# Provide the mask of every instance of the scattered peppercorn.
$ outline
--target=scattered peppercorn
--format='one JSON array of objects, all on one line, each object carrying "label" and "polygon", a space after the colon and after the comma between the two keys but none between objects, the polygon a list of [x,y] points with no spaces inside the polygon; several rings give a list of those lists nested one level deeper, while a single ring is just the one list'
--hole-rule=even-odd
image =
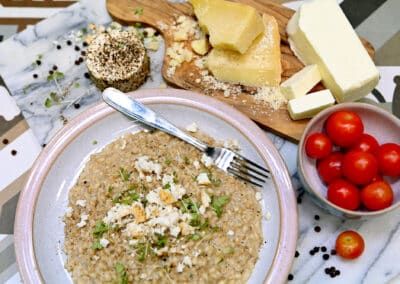
[{"label": "scattered peppercorn", "polygon": [[36,64],[39,65],[41,65],[41,61],[40,60],[36,60]]},{"label": "scattered peppercorn", "polygon": [[69,40],[67,40],[66,44],[67,42],[67,45],[72,45],[72,42]]},{"label": "scattered peppercorn", "polygon": [[341,275],[340,274],[340,270],[336,270],[335,272],[335,276]]},{"label": "scattered peppercorn", "polygon": [[80,108],[80,104],[78,103],[74,103],[74,107],[75,109],[79,109]]},{"label": "scattered peppercorn", "polygon": [[46,145],[47,144],[42,144],[43,149]]},{"label": "scattered peppercorn", "polygon": [[300,256],[298,255],[300,255],[298,251],[296,249],[295,256],[296,258]]},{"label": "scattered peppercorn", "polygon": [[9,140],[5,138],[6,139],[3,139],[2,143],[6,145],[9,143]]},{"label": "scattered peppercorn", "polygon": [[314,250],[310,250],[309,253],[310,255],[314,255],[315,253],[315,251]]},{"label": "scattered peppercorn", "polygon": [[56,48],[59,50],[62,48],[61,45],[57,45]]},{"label": "scattered peppercorn", "polygon": [[314,229],[314,231],[318,233],[319,232],[321,231],[321,227],[319,226],[315,226]]},{"label": "scattered peppercorn", "polygon": [[317,220],[321,219],[320,218],[320,216],[318,215],[314,215],[314,219]]},{"label": "scattered peppercorn", "polygon": [[33,78],[36,78],[34,79],[38,78],[38,74],[33,74]]},{"label": "scattered peppercorn", "polygon": [[336,255],[336,250],[334,249],[332,249],[330,253],[332,254],[330,255]]},{"label": "scattered peppercorn", "polygon": [[324,246],[322,246],[321,249],[322,252],[326,252],[327,250],[328,249]]},{"label": "scattered peppercorn", "polygon": [[79,57],[78,61],[81,63],[85,60],[81,57]]},{"label": "scattered peppercorn", "polygon": [[290,281],[293,280],[294,277],[293,274],[289,274],[288,277],[289,282]]},{"label": "scattered peppercorn", "polygon": [[48,72],[51,76],[54,72],[53,70],[49,70]]},{"label": "scattered peppercorn", "polygon": [[336,276],[340,275],[340,270],[337,269],[333,266],[332,266],[328,268],[325,268],[324,272],[332,278],[336,277]]},{"label": "scattered peppercorn", "polygon": [[81,55],[84,56],[86,55],[86,52],[85,51],[81,51]]},{"label": "scattered peppercorn", "polygon": [[55,72],[58,68],[55,64],[52,68]]},{"label": "scattered peppercorn", "polygon": [[85,47],[89,46],[88,45],[88,44],[85,40],[82,45]]},{"label": "scattered peppercorn", "polygon": [[14,157],[17,153],[17,151],[16,150],[12,150],[11,153]]},{"label": "scattered peppercorn", "polygon": [[90,76],[88,72],[85,72],[84,75],[85,78],[90,79]]},{"label": "scattered peppercorn", "polygon": [[321,247],[314,247],[313,249],[315,253],[319,252],[320,248]]},{"label": "scattered peppercorn", "polygon": [[80,51],[80,47],[79,46],[75,46],[75,51]]},{"label": "scattered peppercorn", "polygon": [[329,254],[323,254],[323,258],[324,260],[328,260],[329,258]]},{"label": "scattered peppercorn", "polygon": [[80,64],[79,60],[75,60],[75,65],[80,65]]}]

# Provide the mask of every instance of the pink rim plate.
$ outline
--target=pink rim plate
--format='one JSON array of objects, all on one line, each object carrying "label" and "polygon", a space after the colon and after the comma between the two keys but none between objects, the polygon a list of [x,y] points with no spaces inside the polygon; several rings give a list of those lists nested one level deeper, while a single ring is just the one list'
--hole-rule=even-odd
[{"label": "pink rim plate", "polygon": [[[196,93],[182,90],[170,89],[159,90],[155,89],[148,89],[129,93],[143,104],[175,104],[197,109],[208,113],[225,121],[244,135],[254,146],[271,171],[278,198],[280,214],[280,222],[278,246],[275,252],[271,268],[265,278],[263,283],[281,283],[286,282],[292,263],[296,248],[298,233],[298,215],[295,195],[291,180],[285,164],[278,151],[270,140],[260,128],[246,116],[230,106],[213,98]],[[14,229],[16,258],[21,276],[25,283],[35,283],[44,282],[36,260],[33,239],[33,221],[38,197],[46,177],[54,162],[67,145],[72,141],[82,132],[93,124],[116,112],[104,103],[99,104],[85,111],[73,119],[55,135],[48,145],[44,148],[32,167],[26,183],[20,195],[16,216],[16,220]]]}]

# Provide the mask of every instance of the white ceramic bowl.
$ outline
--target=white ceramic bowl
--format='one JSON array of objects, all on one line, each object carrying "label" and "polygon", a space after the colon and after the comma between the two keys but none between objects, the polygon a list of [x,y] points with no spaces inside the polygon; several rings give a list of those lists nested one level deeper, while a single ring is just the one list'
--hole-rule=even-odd
[{"label": "white ceramic bowl", "polygon": [[334,112],[340,110],[348,110],[357,113],[362,119],[364,126],[364,132],[372,135],[377,138],[379,144],[390,142],[400,144],[400,120],[386,110],[382,109],[377,106],[365,103],[358,102],[344,103],[335,105],[324,110],[310,120],[300,140],[298,150],[298,172],[302,183],[304,187],[311,195],[313,201],[321,207],[338,216],[342,217],[351,218],[370,217],[379,215],[390,211],[400,206],[400,181],[399,177],[386,179],[392,186],[394,193],[394,200],[391,206],[382,210],[375,211],[359,210],[347,210],[340,207],[327,200],[327,187],[320,178],[316,166],[316,159],[309,158],[305,152],[305,140],[311,134],[317,132],[323,132],[324,124],[328,117]]},{"label": "white ceramic bowl", "polygon": [[[26,283],[72,283],[70,275],[64,268],[66,257],[63,252],[64,232],[64,224],[62,220],[67,208],[69,190],[75,183],[80,172],[91,153],[95,152],[127,132],[136,132],[143,128],[142,124],[135,123],[103,103],[84,112],[69,122],[51,141],[44,149],[33,166],[26,184],[21,193],[17,210],[15,228],[15,247],[17,261],[22,279]],[[261,204],[264,216],[270,215],[270,219],[262,218],[263,237],[266,243],[262,245],[255,268],[249,280],[250,283],[281,283],[286,281],[294,257],[298,233],[298,220],[296,200],[290,177],[283,161],[277,150],[262,130],[255,123],[235,109],[210,97],[187,91],[171,89],[157,90],[153,89],[134,92],[132,96],[180,127],[185,127],[193,122],[197,123],[200,130],[218,140],[237,139],[245,156],[270,169],[273,177],[263,186]],[[92,141],[98,141],[94,146]]]}]

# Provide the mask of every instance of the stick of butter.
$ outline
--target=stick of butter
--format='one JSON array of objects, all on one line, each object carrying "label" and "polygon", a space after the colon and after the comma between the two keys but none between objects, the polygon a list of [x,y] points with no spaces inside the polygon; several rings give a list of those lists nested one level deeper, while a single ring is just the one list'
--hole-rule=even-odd
[{"label": "stick of butter", "polygon": [[315,0],[304,3],[289,21],[286,30],[289,36],[289,42],[291,47],[294,52],[305,65],[317,64],[322,78],[322,82],[326,87],[330,89],[338,102],[345,102],[357,100],[367,95],[377,84],[379,80],[379,73],[377,69],[348,20],[335,0]]},{"label": "stick of butter", "polygon": [[281,93],[285,96],[287,100],[290,100],[304,95],[312,89],[317,83],[321,81],[321,76],[318,69],[317,65],[313,64],[305,67],[291,77],[281,84]]},{"label": "stick of butter", "polygon": [[306,118],[310,118],[312,117],[322,110],[334,104],[335,100],[332,94],[329,90],[323,90],[321,91],[313,92],[313,93],[293,99],[288,102],[288,109],[290,116],[293,120],[297,120]]}]

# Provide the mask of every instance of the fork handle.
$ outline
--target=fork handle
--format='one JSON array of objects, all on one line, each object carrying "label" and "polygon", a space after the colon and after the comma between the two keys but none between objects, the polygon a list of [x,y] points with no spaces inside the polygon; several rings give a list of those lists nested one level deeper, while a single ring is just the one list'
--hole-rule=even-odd
[{"label": "fork handle", "polygon": [[102,92],[103,100],[109,105],[122,113],[147,125],[165,132],[183,140],[199,149],[204,152],[208,149],[208,145],[190,135],[178,128],[174,125],[162,117],[143,105],[137,101],[131,98],[124,93],[114,88],[109,87]]}]

